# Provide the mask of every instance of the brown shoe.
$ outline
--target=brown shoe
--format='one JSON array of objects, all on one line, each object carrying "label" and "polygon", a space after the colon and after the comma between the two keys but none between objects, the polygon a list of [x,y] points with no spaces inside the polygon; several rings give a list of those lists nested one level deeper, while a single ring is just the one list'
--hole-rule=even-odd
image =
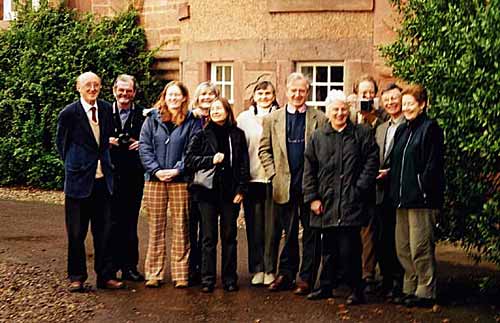
[{"label": "brown shoe", "polygon": [[156,280],[152,279],[154,280],[146,280],[145,285],[148,288],[159,288],[160,286],[160,280]]},{"label": "brown shoe", "polygon": [[296,295],[305,295],[309,294],[311,290],[309,284],[306,282],[302,281],[298,281],[296,285],[296,287],[293,292]]},{"label": "brown shoe", "polygon": [[287,277],[283,275],[280,275],[269,285],[268,290],[273,291],[279,291],[290,290],[293,286],[290,281]]},{"label": "brown shoe", "polygon": [[187,288],[188,286],[188,281],[176,281],[174,284],[174,288],[180,289]]},{"label": "brown shoe", "polygon": [[73,293],[76,292],[84,292],[83,283],[79,281],[71,281],[68,287],[68,291]]},{"label": "brown shoe", "polygon": [[98,281],[97,284],[97,288],[102,289],[113,289],[111,290],[121,289],[125,288],[125,287],[124,283],[114,279],[111,279],[107,281]]}]

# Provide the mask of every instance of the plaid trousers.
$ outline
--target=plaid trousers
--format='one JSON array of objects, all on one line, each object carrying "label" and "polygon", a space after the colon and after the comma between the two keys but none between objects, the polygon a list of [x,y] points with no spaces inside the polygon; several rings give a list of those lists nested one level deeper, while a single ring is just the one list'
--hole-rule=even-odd
[{"label": "plaid trousers", "polygon": [[145,264],[145,274],[147,280],[163,280],[165,269],[166,247],[167,211],[170,215],[172,226],[171,253],[170,257],[172,282],[188,282],[188,262],[190,250],[188,221],[189,207],[188,205],[189,195],[187,188],[188,183],[167,183],[163,182],[147,181],[145,184],[143,201],[145,209],[148,215],[149,229],[149,236],[148,247]]}]

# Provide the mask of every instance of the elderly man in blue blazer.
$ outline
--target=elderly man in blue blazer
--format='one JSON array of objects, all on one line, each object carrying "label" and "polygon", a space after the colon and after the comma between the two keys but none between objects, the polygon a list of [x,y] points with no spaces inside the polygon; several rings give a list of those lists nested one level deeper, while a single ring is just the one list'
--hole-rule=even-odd
[{"label": "elderly man in blue blazer", "polygon": [[124,287],[123,283],[116,280],[111,255],[110,242],[111,225],[110,200],[113,185],[112,174],[112,167],[109,149],[109,138],[112,131],[111,107],[109,103],[97,99],[101,88],[101,79],[95,74],[91,72],[86,72],[77,77],[76,87],[80,95],[80,99],[66,106],[59,114],[56,138],[57,151],[64,162],[65,174],[64,190],[65,194],[65,215],[68,240],[68,277],[70,281],[69,290],[73,292],[79,292],[84,290],[83,285],[88,277],[86,267],[85,240],[90,222],[94,245],[94,255],[95,259],[94,268],[97,275],[97,288],[119,289]]}]

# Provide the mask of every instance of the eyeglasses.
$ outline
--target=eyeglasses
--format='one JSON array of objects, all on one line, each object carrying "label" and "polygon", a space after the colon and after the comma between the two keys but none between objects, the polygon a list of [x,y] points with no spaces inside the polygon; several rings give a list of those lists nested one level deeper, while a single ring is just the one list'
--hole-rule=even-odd
[{"label": "eyeglasses", "polygon": [[91,89],[97,89],[97,90],[101,89],[101,84],[96,82],[87,82],[89,83],[84,83],[82,86],[83,88],[88,90]]}]

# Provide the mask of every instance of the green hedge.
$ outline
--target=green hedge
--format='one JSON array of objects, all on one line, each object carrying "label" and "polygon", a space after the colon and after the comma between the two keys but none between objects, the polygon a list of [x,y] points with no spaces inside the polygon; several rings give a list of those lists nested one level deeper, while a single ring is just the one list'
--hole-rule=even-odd
[{"label": "green hedge", "polygon": [[443,217],[439,227],[442,238],[460,242],[472,252],[500,265],[500,67],[500,38],[497,33],[500,22],[500,0],[458,0],[454,1],[442,0],[391,0],[403,17],[396,42],[381,49],[392,68],[395,75],[407,81],[421,83],[430,91],[432,104],[429,113],[436,118],[445,131],[446,141],[446,165],[447,191]]},{"label": "green hedge", "polygon": [[62,188],[63,168],[55,151],[54,140],[58,113],[67,104],[78,99],[75,82],[77,76],[85,71],[93,71],[102,77],[103,83],[101,98],[112,100],[112,83],[117,74],[124,73],[135,75],[141,88],[137,97],[138,104],[149,106],[161,89],[151,70],[153,62],[153,52],[147,50],[144,30],[139,26],[138,14],[133,8],[115,17],[98,19],[91,14],[82,16],[62,5],[52,8],[42,1],[42,7],[35,12],[24,6],[20,9],[18,19],[12,22],[10,28],[0,32],[0,185],[22,184],[46,188]]}]

